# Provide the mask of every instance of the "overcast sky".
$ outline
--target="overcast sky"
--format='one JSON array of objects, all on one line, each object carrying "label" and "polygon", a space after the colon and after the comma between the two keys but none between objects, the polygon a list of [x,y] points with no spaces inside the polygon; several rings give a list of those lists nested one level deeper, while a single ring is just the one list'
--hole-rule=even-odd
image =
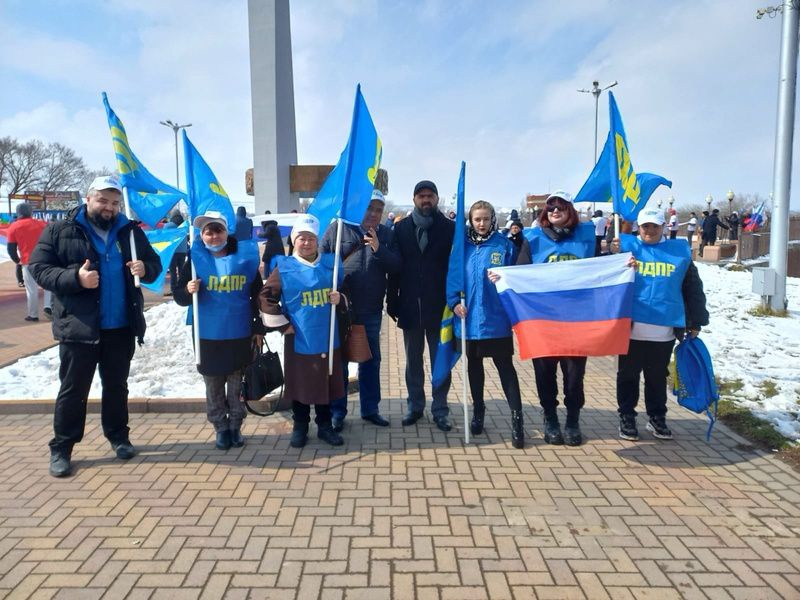
[{"label": "overcast sky", "polygon": [[[461,160],[467,161],[467,202],[485,198],[500,207],[518,207],[527,193],[543,193],[561,188],[576,193],[591,170],[594,150],[594,98],[575,90],[619,80],[614,90],[625,125],[634,169],[661,174],[673,180],[673,189],[659,188],[653,199],[674,196],[677,205],[702,202],[709,193],[721,200],[727,192],[769,194],[772,184],[781,18],[754,18],[764,0],[675,0],[485,1],[292,0],[291,10],[298,151],[300,164],[335,164],[347,140],[355,88],[359,81],[384,146],[383,167],[389,171],[389,199],[397,204],[409,204],[416,180],[434,179],[444,199],[452,197]],[[173,132],[158,123],[166,119],[193,124],[188,133],[237,205],[245,201],[244,170],[253,165],[246,0],[0,0],[2,92],[0,96],[0,135],[58,141],[75,149],[92,168],[115,165],[100,94],[104,90],[127,129],[132,148],[155,175],[175,183]],[[608,129],[607,95],[600,99],[599,137],[601,146]],[[800,209],[796,192],[790,206]]]}]

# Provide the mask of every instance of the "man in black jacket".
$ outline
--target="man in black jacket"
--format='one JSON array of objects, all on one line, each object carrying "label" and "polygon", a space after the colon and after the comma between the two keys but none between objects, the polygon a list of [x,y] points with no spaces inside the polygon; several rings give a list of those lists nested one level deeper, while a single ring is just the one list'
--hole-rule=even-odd
[{"label": "man in black jacket", "polygon": [[[381,427],[389,426],[390,422],[378,413],[381,400],[380,379],[380,336],[384,301],[387,285],[387,275],[398,273],[401,265],[399,253],[393,246],[393,231],[380,223],[386,199],[377,188],[373,193],[369,206],[360,225],[343,224],[340,254],[342,258],[345,276],[343,284],[347,291],[353,314],[353,322],[364,325],[372,359],[358,364],[360,411],[362,419]],[[341,431],[347,412],[347,397],[348,367],[346,361],[343,370],[345,378],[345,396],[331,402],[332,423],[335,432]],[[320,245],[320,252],[335,252],[337,225],[335,220],[325,232]]]},{"label": "man in black jacket", "polygon": [[[404,426],[412,425],[423,416],[425,404],[423,357],[425,341],[427,341],[432,369],[439,340],[440,327],[445,301],[447,271],[454,233],[454,223],[438,211],[439,196],[436,185],[430,181],[421,181],[415,186],[413,202],[415,207],[411,215],[395,225],[394,239],[402,260],[402,267],[399,274],[391,279],[387,301],[387,313],[396,320],[403,331],[406,360],[405,376],[408,393],[408,411],[402,422]],[[444,432],[451,429],[447,399],[450,383],[449,375],[446,381],[432,391],[431,413],[437,426]]]},{"label": "man in black jacket", "polygon": [[704,246],[709,245],[714,246],[717,238],[718,228],[719,226],[728,231],[729,227],[720,221],[719,216],[719,209],[713,209],[712,213],[704,219],[702,226],[702,232],[701,243],[698,250],[699,257],[703,257]]},{"label": "man in black jacket", "polygon": [[[136,223],[119,214],[122,200],[122,188],[116,176],[104,176],[94,179],[87,194],[86,204],[70,211],[64,220],[48,224],[30,258],[31,272],[39,285],[54,294],[52,327],[55,339],[59,340],[61,386],[56,401],[54,415],[54,437],[49,444],[51,452],[50,474],[58,478],[71,473],[71,454],[74,445],[82,440],[85,427],[86,404],[94,373],[98,365],[102,384],[102,428],[118,458],[128,460],[136,454],[129,440],[127,380],[136,340],[142,344],[145,328],[142,291],[135,287],[134,275],[146,282],[153,282],[161,272],[161,261]],[[135,240],[137,259],[132,260],[131,237]]]}]

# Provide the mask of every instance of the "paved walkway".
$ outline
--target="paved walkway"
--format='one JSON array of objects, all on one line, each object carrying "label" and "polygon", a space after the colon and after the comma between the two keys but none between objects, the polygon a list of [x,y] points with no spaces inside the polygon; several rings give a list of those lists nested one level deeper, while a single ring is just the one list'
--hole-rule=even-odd
[{"label": "paved walkway", "polygon": [[[75,450],[76,474],[62,481],[47,476],[47,443],[52,431],[48,415],[0,415],[0,598],[201,598],[356,599],[407,598],[468,600],[474,598],[800,598],[800,478],[785,466],[718,427],[711,444],[704,443],[705,420],[680,410],[671,412],[676,442],[658,442],[645,433],[638,444],[617,439],[614,406],[614,360],[590,360],[587,378],[590,399],[582,421],[588,442],[580,448],[556,448],[543,444],[530,365],[520,365],[529,440],[522,452],[509,446],[509,415],[496,377],[487,369],[488,432],[465,448],[461,430],[442,434],[426,418],[413,427],[400,427],[403,356],[396,328],[384,326],[384,414],[393,419],[391,428],[379,429],[356,418],[347,421],[345,447],[333,450],[314,439],[302,451],[288,448],[290,425],[287,414],[246,420],[247,446],[222,453],[212,448],[212,431],[202,414],[132,414],[131,423],[139,455],[127,464],[112,458],[95,414],[89,417],[85,439]],[[454,391],[452,409],[455,424],[464,422]]]}]

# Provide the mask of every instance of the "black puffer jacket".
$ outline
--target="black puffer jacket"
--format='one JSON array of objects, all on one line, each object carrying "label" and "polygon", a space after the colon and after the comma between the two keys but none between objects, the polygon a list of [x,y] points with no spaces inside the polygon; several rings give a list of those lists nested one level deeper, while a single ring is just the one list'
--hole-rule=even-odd
[{"label": "black puffer jacket", "polygon": [[[100,288],[86,289],[79,284],[78,271],[87,259],[95,266],[101,258],[92,244],[88,234],[76,220],[77,214],[85,208],[81,206],[69,211],[65,219],[48,225],[31,255],[30,270],[39,286],[54,293],[52,330],[55,339],[64,342],[98,343],[100,334]],[[117,239],[125,263],[131,260],[130,231],[134,234],[138,260],[143,261],[145,268],[144,282],[153,282],[162,271],[161,261],[150,245],[143,231],[133,222],[128,222],[118,230]],[[144,302],[141,290],[134,285],[134,279],[128,268],[124,269],[129,324],[141,345],[146,326],[143,312]]]},{"label": "black puffer jacket", "polygon": [[[363,243],[363,237],[358,226],[344,224],[342,229],[341,252],[345,277],[344,284],[348,290],[352,307],[356,317],[367,315],[382,314],[385,294],[387,287],[387,275],[391,275],[399,272],[401,264],[399,253],[392,247],[393,231],[383,225],[379,225],[376,230],[379,246],[377,252],[373,252],[371,248]],[[335,221],[327,230],[322,238],[320,249],[321,253],[335,252],[337,224]]]},{"label": "black puffer jacket", "polygon": [[[682,284],[682,294],[684,302],[686,322],[686,329],[691,329],[700,330],[702,326],[708,325],[709,321],[709,314],[706,307],[706,299],[701,278],[694,263],[690,263],[689,267],[684,277]],[[682,340],[685,330],[677,327],[675,336]]]}]

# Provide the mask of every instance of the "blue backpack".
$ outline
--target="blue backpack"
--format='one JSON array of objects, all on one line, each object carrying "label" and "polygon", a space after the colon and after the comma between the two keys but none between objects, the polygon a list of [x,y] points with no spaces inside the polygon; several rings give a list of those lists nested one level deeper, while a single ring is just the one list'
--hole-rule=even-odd
[{"label": "blue backpack", "polygon": [[705,412],[709,419],[709,425],[706,436],[706,441],[710,440],[710,435],[717,417],[719,394],[716,384],[710,355],[704,343],[697,337],[688,337],[676,347],[673,375],[673,393],[680,405],[698,414]]}]

